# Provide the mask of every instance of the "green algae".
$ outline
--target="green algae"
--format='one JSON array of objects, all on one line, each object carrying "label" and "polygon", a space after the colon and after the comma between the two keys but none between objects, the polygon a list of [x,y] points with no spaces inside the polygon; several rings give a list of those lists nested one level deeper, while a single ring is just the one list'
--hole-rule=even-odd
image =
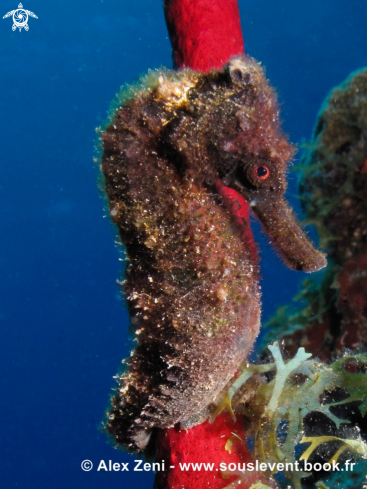
[{"label": "green algae", "polygon": [[[240,411],[251,420],[250,428],[254,441],[253,455],[258,461],[273,464],[284,463],[284,476],[297,489],[301,488],[301,480],[313,474],[302,469],[301,462],[318,460],[321,453],[329,454],[322,463],[343,462],[346,454],[354,460],[367,459],[367,446],[361,435],[359,428],[349,418],[343,419],[335,408],[353,406],[363,417],[367,411],[367,353],[345,354],[328,366],[317,359],[312,359],[301,347],[293,359],[284,362],[278,342],[268,346],[275,362],[262,365],[243,365],[241,373],[229,390],[225,401],[217,412],[226,408],[234,411]],[[273,373],[273,378],[268,382],[264,381],[260,387],[254,391],[252,399],[241,406],[241,398],[232,404],[235,393],[252,377],[266,372]],[[312,436],[305,420],[313,413],[320,413],[334,425],[336,434],[332,435],[326,431]],[[330,399],[330,393],[336,393],[337,400]],[[299,463],[300,470],[292,470]],[[275,470],[269,472],[268,476],[276,474]],[[343,390],[343,396],[338,395]]]}]

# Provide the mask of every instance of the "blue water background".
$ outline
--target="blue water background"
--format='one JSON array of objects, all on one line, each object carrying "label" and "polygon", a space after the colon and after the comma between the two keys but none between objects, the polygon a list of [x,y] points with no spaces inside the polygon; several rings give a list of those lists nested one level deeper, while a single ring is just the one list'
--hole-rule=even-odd
[{"label": "blue water background", "polygon": [[[95,465],[101,460],[132,461],[131,456],[115,450],[98,430],[121,359],[128,354],[128,318],[115,280],[121,278],[120,254],[115,244],[116,232],[104,212],[104,202],[97,187],[98,170],[92,161],[97,128],[104,119],[110,102],[121,85],[135,80],[150,68],[171,65],[170,49],[160,0],[48,2],[37,0],[24,0],[24,7],[36,13],[38,19],[29,18],[29,32],[11,31],[11,18],[0,20],[1,80],[0,111],[1,156],[0,201],[1,238],[0,269],[0,486],[6,488],[68,489],[84,487],[91,489],[152,487],[153,474],[129,473],[82,472],[81,461],[89,458]],[[359,0],[280,0],[240,0],[246,52],[262,62],[273,85],[278,89],[285,129],[297,144],[310,137],[317,112],[329,89],[342,81],[352,71],[366,65],[367,26],[367,2]],[[262,252],[264,319],[269,318],[276,308],[290,300],[304,275],[286,270],[256,229]],[[289,198],[298,209],[296,175],[292,175]],[[17,0],[2,0],[0,16],[16,8]]]}]

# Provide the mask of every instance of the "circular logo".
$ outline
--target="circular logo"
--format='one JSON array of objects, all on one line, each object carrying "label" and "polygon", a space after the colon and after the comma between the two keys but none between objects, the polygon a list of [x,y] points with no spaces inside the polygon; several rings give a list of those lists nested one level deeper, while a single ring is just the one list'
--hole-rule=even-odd
[{"label": "circular logo", "polygon": [[24,27],[27,23],[28,19],[28,15],[26,11],[22,9],[18,9],[14,11],[13,16],[13,21],[15,26],[19,28],[20,28]]}]

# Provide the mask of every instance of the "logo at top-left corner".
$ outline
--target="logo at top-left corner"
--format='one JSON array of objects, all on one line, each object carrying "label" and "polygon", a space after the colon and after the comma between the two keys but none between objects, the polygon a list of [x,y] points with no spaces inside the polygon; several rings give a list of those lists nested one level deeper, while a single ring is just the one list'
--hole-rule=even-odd
[{"label": "logo at top-left corner", "polygon": [[3,19],[7,18],[12,16],[13,21],[12,30],[14,31],[18,28],[20,32],[23,27],[27,32],[29,30],[28,21],[29,17],[32,17],[38,19],[38,18],[33,12],[24,9],[22,4],[20,3],[19,2],[18,8],[9,12],[3,16]]}]

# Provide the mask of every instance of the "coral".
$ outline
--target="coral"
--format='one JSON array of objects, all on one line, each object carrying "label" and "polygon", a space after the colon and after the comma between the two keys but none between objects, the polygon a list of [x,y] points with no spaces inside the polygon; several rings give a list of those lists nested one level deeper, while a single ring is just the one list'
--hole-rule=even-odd
[{"label": "coral", "polygon": [[326,265],[325,256],[312,247],[283,198],[286,186],[286,166],[294,151],[279,129],[278,108],[273,90],[269,87],[261,67],[251,58],[235,58],[222,70],[203,74],[187,70],[180,72],[162,71],[151,75],[140,91],[132,90],[115,113],[111,122],[102,134],[103,148],[102,166],[110,205],[110,215],[118,227],[129,259],[124,289],[138,345],[127,361],[128,368],[119,375],[119,384],[108,415],[107,428],[117,444],[139,451],[145,450],[153,428],[169,428],[178,423],[198,423],[208,416],[207,407],[215,403],[251,347],[258,332],[260,308],[258,284],[258,263],[247,219],[240,221],[240,214],[227,199],[228,191],[238,192],[241,201],[258,216],[274,245],[290,267],[312,272]]}]

